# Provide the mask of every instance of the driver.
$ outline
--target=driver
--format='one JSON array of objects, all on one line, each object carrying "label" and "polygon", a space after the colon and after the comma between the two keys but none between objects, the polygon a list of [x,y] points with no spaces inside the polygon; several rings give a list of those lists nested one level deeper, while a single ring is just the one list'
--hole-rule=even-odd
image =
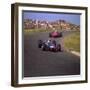
[{"label": "driver", "polygon": [[46,44],[49,46],[51,45],[51,40],[49,39]]}]

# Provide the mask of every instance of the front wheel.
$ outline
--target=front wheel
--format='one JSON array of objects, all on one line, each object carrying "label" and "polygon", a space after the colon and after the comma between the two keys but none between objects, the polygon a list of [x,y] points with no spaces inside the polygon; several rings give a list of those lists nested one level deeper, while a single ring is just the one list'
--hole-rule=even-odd
[{"label": "front wheel", "polygon": [[57,46],[57,50],[60,51],[61,51],[61,45],[59,43]]}]

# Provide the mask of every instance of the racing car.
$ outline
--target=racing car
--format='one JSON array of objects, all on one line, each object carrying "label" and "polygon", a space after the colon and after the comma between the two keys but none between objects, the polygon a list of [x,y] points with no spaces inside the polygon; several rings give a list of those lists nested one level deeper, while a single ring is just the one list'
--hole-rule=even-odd
[{"label": "racing car", "polygon": [[54,37],[54,38],[58,37],[62,37],[62,32],[54,31],[49,33],[49,37]]},{"label": "racing car", "polygon": [[51,51],[56,52],[61,51],[61,45],[59,44],[54,40],[48,40],[44,41],[40,40],[38,42],[38,48],[40,48],[44,51]]}]

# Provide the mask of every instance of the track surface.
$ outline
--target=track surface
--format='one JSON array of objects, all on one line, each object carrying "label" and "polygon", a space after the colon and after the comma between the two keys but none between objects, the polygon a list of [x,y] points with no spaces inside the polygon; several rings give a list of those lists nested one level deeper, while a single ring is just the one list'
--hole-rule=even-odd
[{"label": "track surface", "polygon": [[[35,33],[24,35],[24,77],[31,77],[46,76],[65,75],[76,75],[80,74],[80,57],[74,55],[70,53],[65,51],[61,52],[56,52],[42,51],[39,47],[38,49],[38,44],[37,42],[39,39],[46,40],[50,37],[47,36],[50,35],[46,32],[43,32],[39,33]],[[74,33],[72,32],[63,32],[63,36],[64,37],[55,39],[56,41],[62,45],[62,49],[64,49],[63,44],[63,38],[71,33]]]}]

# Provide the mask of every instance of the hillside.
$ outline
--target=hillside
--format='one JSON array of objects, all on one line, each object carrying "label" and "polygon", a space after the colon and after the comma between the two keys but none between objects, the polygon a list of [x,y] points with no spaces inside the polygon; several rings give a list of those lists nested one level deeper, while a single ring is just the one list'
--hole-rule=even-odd
[{"label": "hillside", "polygon": [[33,19],[25,19],[24,22],[24,28],[25,30],[30,29],[38,29],[36,30],[40,29],[44,30],[42,29],[47,30],[80,30],[80,25],[76,25],[71,23],[64,20],[58,20],[50,22],[48,21],[32,20]]}]

